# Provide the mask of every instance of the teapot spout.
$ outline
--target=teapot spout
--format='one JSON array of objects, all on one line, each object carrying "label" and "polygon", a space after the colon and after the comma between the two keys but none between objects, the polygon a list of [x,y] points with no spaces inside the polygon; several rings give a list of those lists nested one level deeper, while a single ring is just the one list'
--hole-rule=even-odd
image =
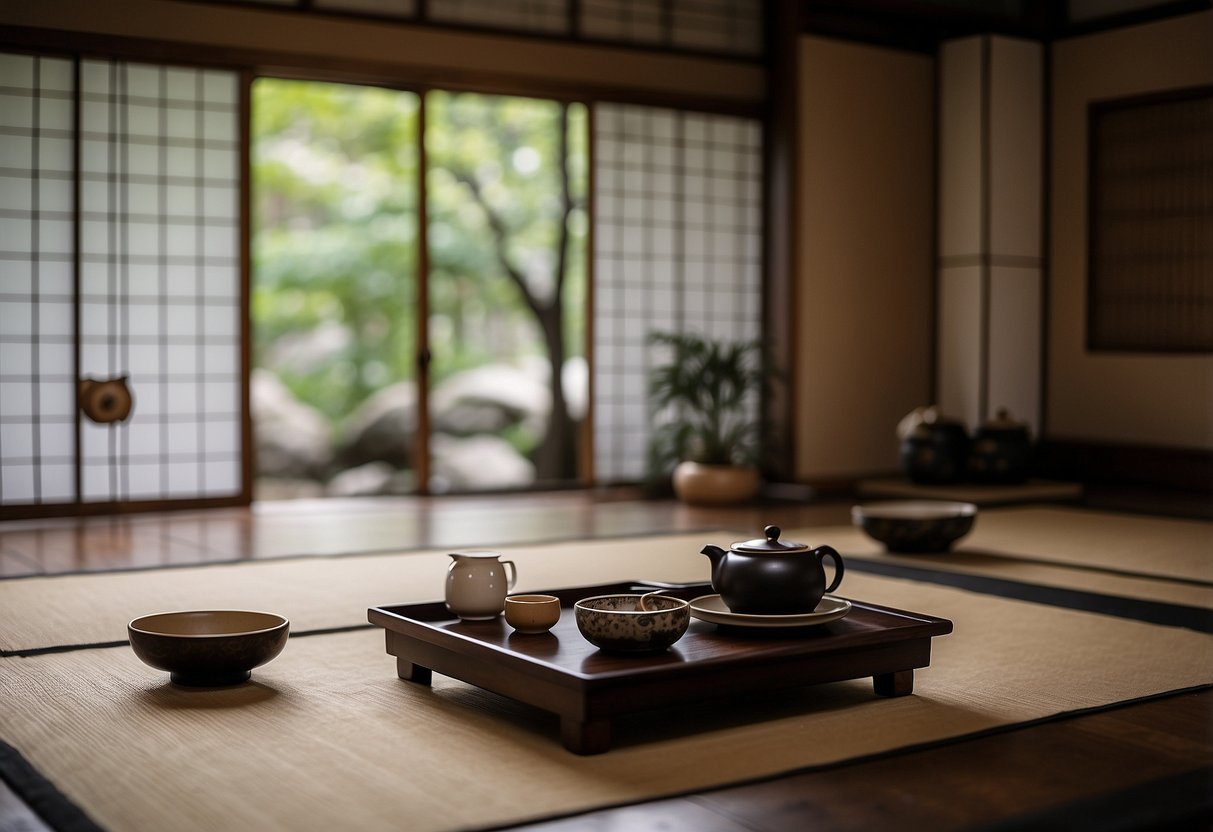
[{"label": "teapot spout", "polygon": [[710,559],[712,568],[712,584],[716,586],[719,567],[727,553],[725,550],[715,545],[708,544],[701,550],[701,554],[705,555]]}]

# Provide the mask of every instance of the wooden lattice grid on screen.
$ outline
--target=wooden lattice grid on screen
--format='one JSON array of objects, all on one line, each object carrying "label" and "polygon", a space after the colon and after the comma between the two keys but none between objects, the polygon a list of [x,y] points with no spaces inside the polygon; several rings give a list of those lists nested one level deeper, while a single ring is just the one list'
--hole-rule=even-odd
[{"label": "wooden lattice grid on screen", "polygon": [[755,119],[629,105],[603,104],[594,109],[595,246],[594,315],[594,471],[598,482],[634,482],[644,477],[649,433],[648,373],[664,353],[647,339],[653,331],[691,332],[729,340],[752,340],[759,337],[762,311],[761,126]]},{"label": "wooden lattice grid on screen", "polygon": [[[0,54],[0,92],[5,98],[0,129],[4,235],[0,240],[0,397],[4,431],[0,438],[0,504],[6,508],[63,504],[231,500],[244,494],[243,292],[240,265],[240,77],[235,72],[104,60]],[[76,380],[127,378],[135,403],[129,418],[99,424],[79,415]]]}]

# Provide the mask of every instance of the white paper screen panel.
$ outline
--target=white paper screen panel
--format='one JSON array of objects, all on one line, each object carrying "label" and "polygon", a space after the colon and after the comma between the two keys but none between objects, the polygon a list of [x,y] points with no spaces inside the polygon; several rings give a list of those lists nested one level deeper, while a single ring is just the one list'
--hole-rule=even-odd
[{"label": "white paper screen panel", "polygon": [[761,319],[761,128],[756,120],[627,105],[606,104],[595,107],[594,132],[595,151],[594,408],[594,475],[599,482],[635,482],[645,476],[649,432],[648,372],[661,355],[647,340],[653,331],[692,332],[736,341],[758,338]]},{"label": "white paper screen panel", "polygon": [[70,60],[0,53],[0,504],[71,503],[75,498],[75,470],[74,319],[72,159],[74,67]]},{"label": "white paper screen panel", "polygon": [[82,500],[87,501],[181,499],[235,495],[241,489],[241,307],[239,269],[239,76],[231,72],[91,60],[81,66],[81,375],[87,377],[128,376],[135,401],[132,417],[116,426],[82,421]]},{"label": "white paper screen panel", "polygon": [[[239,263],[240,215],[239,80],[236,73],[100,60],[81,60],[77,91],[75,61],[0,54],[0,90],[7,98],[0,121],[4,158],[0,163],[0,416],[0,505],[188,499],[238,496],[242,489],[242,302]],[[77,415],[76,376],[87,379],[127,377],[135,405],[128,420],[100,425]]]}]

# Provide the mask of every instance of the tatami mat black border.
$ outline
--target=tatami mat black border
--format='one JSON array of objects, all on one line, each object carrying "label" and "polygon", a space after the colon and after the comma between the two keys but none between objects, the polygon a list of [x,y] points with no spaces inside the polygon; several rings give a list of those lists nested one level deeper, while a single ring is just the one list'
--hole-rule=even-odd
[{"label": "tatami mat black border", "polygon": [[847,570],[918,581],[963,589],[974,592],[1062,608],[1107,615],[1149,623],[1180,627],[1206,633],[1213,633],[1213,610],[1207,608],[1042,585],[966,573],[953,572],[921,566],[912,566],[867,560],[849,555],[846,559]]},{"label": "tatami mat black border", "polygon": [[57,832],[103,832],[103,828],[98,825],[55,786],[32,766],[18,750],[0,739],[0,777],[39,819]]},{"label": "tatami mat black border", "polygon": [[[1213,580],[1150,573],[1101,565],[1039,558],[1018,554],[1007,554],[991,550],[961,549],[954,553],[959,556],[968,555],[977,555],[981,557],[1011,563],[1025,563],[1085,572],[1090,572],[1147,581],[1203,587],[1213,587]],[[913,554],[905,557],[914,558]]]}]

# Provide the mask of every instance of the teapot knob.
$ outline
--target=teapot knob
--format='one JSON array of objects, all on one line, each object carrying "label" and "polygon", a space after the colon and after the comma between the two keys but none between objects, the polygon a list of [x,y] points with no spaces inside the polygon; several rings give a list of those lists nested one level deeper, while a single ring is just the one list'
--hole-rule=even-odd
[{"label": "teapot knob", "polygon": [[767,541],[773,543],[777,541],[781,533],[781,529],[777,526],[773,525],[767,525],[764,529]]}]

